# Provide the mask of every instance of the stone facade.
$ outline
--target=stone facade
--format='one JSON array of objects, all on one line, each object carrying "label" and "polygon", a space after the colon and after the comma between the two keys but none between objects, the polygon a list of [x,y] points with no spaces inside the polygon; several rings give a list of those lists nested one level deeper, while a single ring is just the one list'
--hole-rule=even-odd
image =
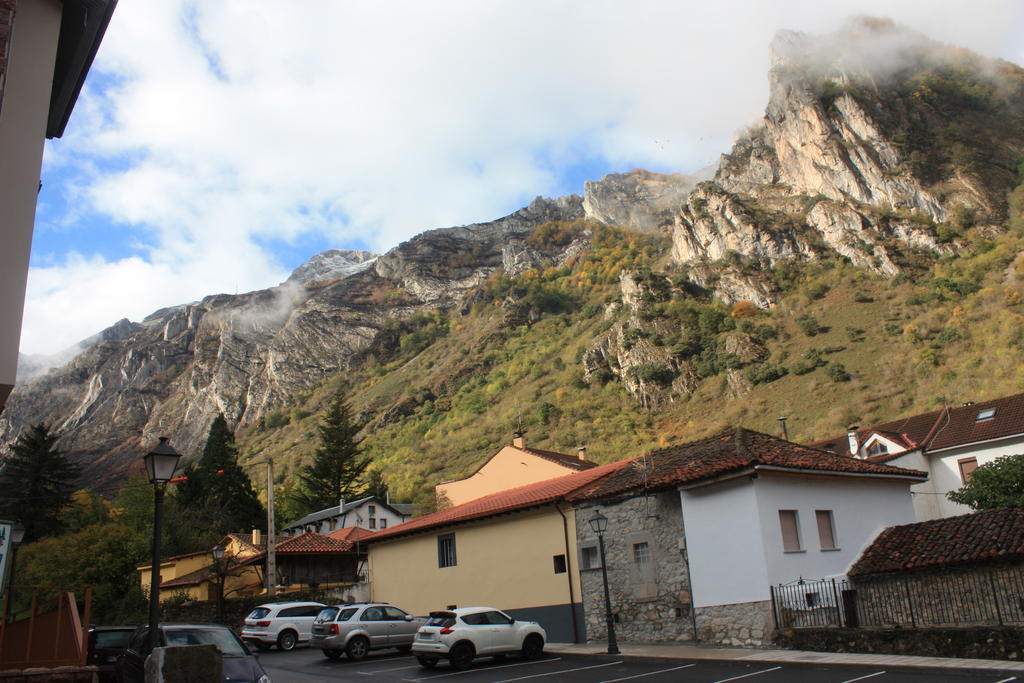
[{"label": "stone facade", "polygon": [[608,529],[604,535],[610,596],[617,637],[622,641],[641,642],[690,641],[694,639],[694,626],[688,569],[678,493],[673,490],[637,496],[620,502],[605,504],[589,504],[576,510],[576,529],[580,554],[579,561],[587,640],[606,639],[606,617],[597,537],[587,521],[597,509],[608,518]]},{"label": "stone facade", "polygon": [[773,627],[770,601],[749,602],[696,608],[696,620],[698,627],[698,640],[702,643],[732,646],[761,646],[769,643]]}]

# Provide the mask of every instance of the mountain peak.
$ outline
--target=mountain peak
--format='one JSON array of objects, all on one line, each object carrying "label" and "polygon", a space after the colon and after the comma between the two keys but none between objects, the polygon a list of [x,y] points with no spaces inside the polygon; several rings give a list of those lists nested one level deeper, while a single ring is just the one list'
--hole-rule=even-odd
[{"label": "mountain peak", "polygon": [[372,266],[378,255],[368,251],[332,249],[319,253],[294,270],[286,282],[293,282],[302,284],[333,279],[344,278],[367,269]]}]

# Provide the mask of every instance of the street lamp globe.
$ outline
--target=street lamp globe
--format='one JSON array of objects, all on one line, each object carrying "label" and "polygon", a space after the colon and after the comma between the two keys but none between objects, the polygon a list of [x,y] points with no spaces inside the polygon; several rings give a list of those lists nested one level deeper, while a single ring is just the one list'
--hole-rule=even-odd
[{"label": "street lamp globe", "polygon": [[149,481],[153,484],[165,484],[172,478],[180,456],[168,442],[168,437],[159,437],[159,444],[143,457]]},{"label": "street lamp globe", "polygon": [[219,561],[223,559],[225,552],[224,546],[218,544],[212,549],[212,553],[215,560]]},{"label": "street lamp globe", "polygon": [[593,531],[598,534],[602,534],[607,530],[608,524],[608,518],[602,514],[599,510],[595,510],[594,515],[589,518],[588,523]]}]

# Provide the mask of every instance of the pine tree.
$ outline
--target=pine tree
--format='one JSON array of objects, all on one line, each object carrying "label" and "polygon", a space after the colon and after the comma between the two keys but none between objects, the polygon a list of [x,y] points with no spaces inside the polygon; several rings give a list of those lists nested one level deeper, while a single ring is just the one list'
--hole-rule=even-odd
[{"label": "pine tree", "polygon": [[46,536],[57,535],[62,531],[60,521],[61,513],[71,502],[76,480],[81,473],[81,467],[67,460],[64,453],[56,448],[57,437],[45,424],[39,423],[20,436],[11,448],[11,455],[3,464],[0,474],[0,518],[21,521],[25,528],[25,541],[33,541]]},{"label": "pine tree", "polygon": [[186,467],[184,473],[188,480],[181,483],[175,497],[182,511],[190,512],[197,523],[208,528],[215,537],[232,532],[246,532],[253,528],[265,528],[265,511],[257,496],[250,479],[237,463],[238,455],[233,433],[229,430],[224,414],[218,414],[211,425],[207,441],[200,459]]},{"label": "pine tree", "polygon": [[360,497],[374,496],[381,500],[386,500],[389,491],[387,483],[381,471],[376,468],[368,470],[367,479],[367,483],[363,493]]},{"label": "pine tree", "polygon": [[340,391],[332,398],[329,408],[318,428],[320,443],[315,454],[313,463],[302,468],[298,473],[300,485],[295,495],[296,507],[301,508],[307,514],[338,504],[342,498],[353,498],[360,493],[359,480],[368,464],[355,440],[361,426],[353,423],[350,409]]}]

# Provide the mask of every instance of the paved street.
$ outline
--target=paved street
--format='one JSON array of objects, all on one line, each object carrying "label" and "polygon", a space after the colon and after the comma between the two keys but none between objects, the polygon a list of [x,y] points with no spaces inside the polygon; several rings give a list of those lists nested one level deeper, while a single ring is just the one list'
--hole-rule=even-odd
[{"label": "paved street", "polygon": [[611,657],[607,655],[553,654],[541,660],[527,662],[513,656],[499,662],[482,657],[467,671],[453,671],[443,661],[433,670],[422,669],[412,656],[385,651],[358,662],[328,660],[317,650],[301,648],[287,653],[273,651],[261,654],[260,661],[276,683],[331,681],[365,681],[369,678],[376,681],[418,683],[436,680],[446,683],[509,683],[515,681],[567,681],[577,683],[613,683],[630,680],[659,682],[676,681],[711,683],[738,681],[753,683],[850,683],[869,680],[873,683],[902,683],[936,681],[983,683],[1007,683],[1024,679],[1009,673],[936,670],[890,670],[883,667],[809,664],[786,662],[757,662],[636,657]]}]

